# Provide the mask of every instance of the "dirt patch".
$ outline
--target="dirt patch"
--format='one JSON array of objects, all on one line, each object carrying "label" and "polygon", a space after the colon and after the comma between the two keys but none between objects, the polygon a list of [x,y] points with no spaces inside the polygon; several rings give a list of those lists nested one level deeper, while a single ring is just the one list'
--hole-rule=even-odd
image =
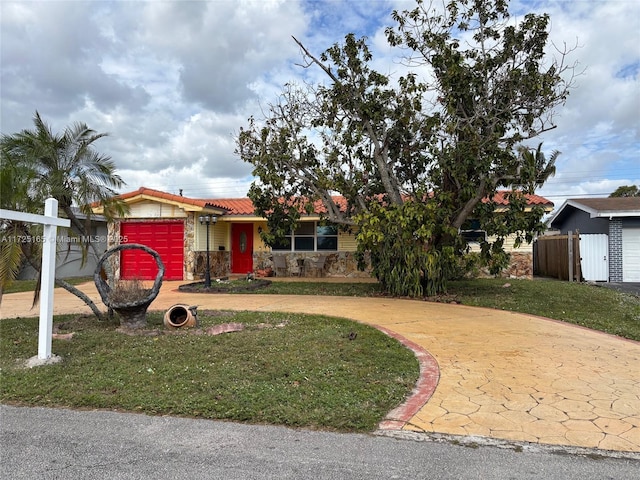
[{"label": "dirt patch", "polygon": [[227,333],[238,332],[244,330],[244,325],[239,323],[228,323],[205,328],[207,329],[197,328],[188,328],[171,330],[165,329],[132,329],[120,327],[115,330],[119,333],[131,336],[151,336],[149,337],[167,335],[205,335],[212,336]]}]

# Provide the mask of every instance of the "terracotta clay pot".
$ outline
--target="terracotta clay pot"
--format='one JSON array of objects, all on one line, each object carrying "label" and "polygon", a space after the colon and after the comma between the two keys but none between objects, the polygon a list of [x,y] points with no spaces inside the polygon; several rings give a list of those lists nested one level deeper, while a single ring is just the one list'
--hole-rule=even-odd
[{"label": "terracotta clay pot", "polygon": [[189,327],[194,327],[198,326],[197,314],[196,310],[198,306],[190,306],[177,304],[169,308],[165,314],[163,324],[170,329],[175,329]]}]

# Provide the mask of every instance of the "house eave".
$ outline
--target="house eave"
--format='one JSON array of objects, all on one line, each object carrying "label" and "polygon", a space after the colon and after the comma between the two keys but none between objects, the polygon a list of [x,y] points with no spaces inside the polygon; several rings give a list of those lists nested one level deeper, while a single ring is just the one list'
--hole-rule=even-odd
[{"label": "house eave", "polygon": [[[226,214],[227,210],[221,207],[214,206],[210,204],[202,205],[196,205],[185,202],[162,198],[152,195],[142,193],[138,195],[124,199],[123,202],[129,205],[133,205],[144,201],[148,201],[177,207],[183,210],[187,213],[208,213],[222,216]],[[92,209],[94,213],[101,214],[103,213],[103,207],[100,205]]]},{"label": "house eave", "polygon": [[[553,211],[553,206],[547,205],[535,205],[533,206],[529,206],[525,207],[524,211],[526,212],[530,212],[532,211],[534,207],[543,207],[543,209],[545,213],[549,213]],[[496,213],[504,213],[510,210],[507,206],[499,206],[501,207],[496,207],[494,211]]]},{"label": "house eave", "polygon": [[588,206],[580,202],[569,199],[565,201],[563,205],[550,217],[548,223],[552,228],[556,221],[563,218],[569,208],[572,208],[587,213],[590,218],[604,218],[606,219],[617,218],[640,217],[640,210],[599,210]]},{"label": "house eave", "polygon": [[598,211],[594,214],[590,214],[590,218],[608,218],[631,217],[640,217],[640,210],[635,211]]},{"label": "house eave", "polygon": [[[258,215],[226,214],[224,216],[220,217],[219,221],[230,222],[265,222],[268,220],[266,218]],[[300,221],[320,221],[321,219],[319,215],[304,215],[300,217]]]}]

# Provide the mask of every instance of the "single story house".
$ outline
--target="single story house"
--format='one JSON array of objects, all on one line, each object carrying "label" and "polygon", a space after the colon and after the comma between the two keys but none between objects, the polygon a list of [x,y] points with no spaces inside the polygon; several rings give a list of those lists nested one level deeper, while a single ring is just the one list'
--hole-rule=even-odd
[{"label": "single story house", "polygon": [[[320,212],[303,216],[297,229],[288,236],[283,244],[271,249],[262,242],[260,234],[267,226],[266,219],[255,214],[250,198],[195,199],[142,187],[137,190],[122,194],[118,197],[129,205],[129,215],[109,224],[109,239],[116,239],[110,246],[120,243],[141,243],[157,251],[163,260],[166,280],[194,280],[202,277],[205,270],[208,238],[209,262],[212,276],[223,276],[231,274],[244,274],[267,268],[283,268],[287,275],[310,274],[309,266],[314,266],[313,273],[329,276],[359,277],[371,275],[370,271],[359,271],[357,267],[355,234],[342,231],[334,226],[321,224]],[[131,250],[122,252],[119,263],[115,257],[113,267],[117,277],[127,279],[135,278],[150,279],[155,277],[156,268],[154,260],[147,253]],[[516,248],[511,245],[516,264],[514,271],[521,276],[530,276],[532,268],[532,246],[526,245]],[[542,205],[549,213],[554,205],[542,197],[534,195],[528,197],[530,205]],[[508,200],[504,194],[498,194],[498,203],[506,207]],[[473,231],[475,241],[484,233]],[[95,213],[101,213],[101,206],[95,206]]]},{"label": "single story house", "polygon": [[640,197],[615,197],[613,198],[580,198],[568,199],[552,216],[549,221],[550,227],[558,230],[562,234],[566,234],[570,231],[580,236],[580,251],[583,276],[586,280],[618,282],[640,282]]}]

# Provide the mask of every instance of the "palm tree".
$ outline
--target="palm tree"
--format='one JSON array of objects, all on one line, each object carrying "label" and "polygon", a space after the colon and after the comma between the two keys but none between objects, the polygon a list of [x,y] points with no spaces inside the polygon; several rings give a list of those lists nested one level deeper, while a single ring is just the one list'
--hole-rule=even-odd
[{"label": "palm tree", "polygon": [[518,168],[519,184],[529,193],[534,193],[536,189],[542,187],[548,178],[554,176],[556,172],[556,168],[555,163],[561,152],[556,150],[552,151],[550,158],[548,160],[542,150],[542,143],[539,143],[537,149],[533,150],[525,146],[519,146],[517,150],[519,159]]},{"label": "palm tree", "polygon": [[[39,209],[47,197],[58,199],[59,207],[70,220],[72,230],[83,238],[89,238],[93,203],[98,202],[104,205],[104,215],[108,221],[126,212],[126,207],[122,202],[115,200],[116,190],[125,184],[115,172],[115,165],[111,159],[95,150],[93,144],[108,134],[95,132],[82,123],[76,123],[66,128],[62,134],[55,134],[36,111],[34,118],[35,128],[10,135],[3,135],[1,139],[2,165],[2,183],[11,182],[10,190],[3,189],[3,209],[6,204],[23,211],[33,211],[37,203]],[[102,314],[92,301],[81,291],[61,279],[56,279],[56,283],[83,299],[101,319]],[[95,245],[90,242],[83,244],[83,252],[90,248],[96,257],[101,256]],[[35,260],[37,252],[26,253],[22,248],[26,258],[33,266],[40,266]],[[73,210],[74,205],[78,207],[87,219],[82,222]],[[0,273],[4,274],[13,264],[0,266]],[[11,172],[8,167],[5,176],[5,162],[13,167]],[[9,173],[13,175],[9,181]]]},{"label": "palm tree", "polygon": [[[21,163],[17,163],[6,152],[4,143],[2,143],[2,150],[0,154],[0,208],[10,210],[28,212],[33,211],[37,206],[33,205],[27,191],[32,178],[32,172]],[[27,226],[22,222],[1,219],[0,227],[0,302],[2,298],[2,293],[15,278],[22,264],[25,255],[23,251],[28,246],[17,239],[27,238],[30,233]]]}]

